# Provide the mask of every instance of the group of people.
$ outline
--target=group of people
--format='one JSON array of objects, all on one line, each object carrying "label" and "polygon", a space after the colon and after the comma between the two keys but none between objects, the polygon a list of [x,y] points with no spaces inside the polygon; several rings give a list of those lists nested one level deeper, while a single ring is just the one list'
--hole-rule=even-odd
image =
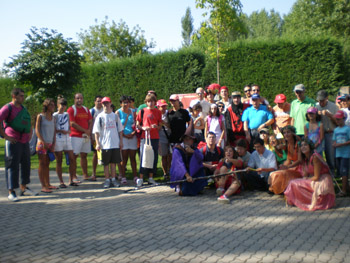
[{"label": "group of people", "polygon": [[[342,177],[342,187],[338,197],[348,196],[350,189],[348,183],[350,151],[350,101],[348,95],[338,96],[336,103],[329,101],[327,91],[322,90],[317,93],[316,101],[306,96],[306,90],[303,84],[296,85],[293,90],[296,97],[290,104],[284,94],[276,95],[273,108],[261,94],[259,85],[245,85],[243,95],[238,91],[232,92],[230,97],[228,87],[212,84],[205,89],[201,88],[196,89],[197,98],[191,101],[189,107],[185,109],[177,94],[169,97],[170,109],[166,100],[158,99],[155,91],[148,91],[145,98],[145,103],[136,108],[132,97],[123,95],[120,99],[120,108],[116,109],[109,97],[96,96],[94,108],[89,109],[83,105],[83,95],[79,93],[75,94],[74,105],[68,108],[66,98],[59,97],[56,104],[53,99],[46,99],[43,104],[43,110],[36,118],[34,133],[37,137],[36,151],[39,159],[39,176],[42,187],[41,191],[47,194],[57,188],[50,184],[49,175],[50,159],[56,158],[56,170],[60,183],[59,188],[66,188],[62,175],[62,161],[64,155],[69,166],[69,186],[75,187],[81,183],[76,176],[77,159],[80,155],[80,163],[83,173],[83,180],[96,180],[96,168],[99,161],[104,166],[105,188],[128,184],[125,175],[126,166],[129,159],[135,184],[140,188],[147,178],[149,184],[156,184],[154,178],[157,172],[158,154],[161,158],[161,166],[165,179],[175,183],[170,185],[181,195],[197,195],[209,184],[215,185],[219,202],[230,203],[229,197],[243,190],[256,190],[267,191],[272,194],[284,194],[287,203],[305,210],[326,209],[333,207],[335,198],[332,176],[336,172],[337,176]],[[20,186],[22,195],[33,195],[37,194],[27,186],[30,181],[30,156],[28,143],[30,139],[30,132],[20,130],[12,124],[17,117],[27,111],[22,105],[24,98],[24,92],[17,88],[12,91],[12,102],[3,106],[0,112],[0,121],[5,123],[0,129],[0,134],[6,139],[5,152],[7,187],[9,191],[9,200],[18,201],[15,189]],[[92,175],[88,177],[87,154],[93,151]],[[138,151],[140,155],[139,171],[137,171],[136,155]],[[19,162],[21,166],[21,183],[19,186]],[[214,178],[206,180],[205,175]]]}]

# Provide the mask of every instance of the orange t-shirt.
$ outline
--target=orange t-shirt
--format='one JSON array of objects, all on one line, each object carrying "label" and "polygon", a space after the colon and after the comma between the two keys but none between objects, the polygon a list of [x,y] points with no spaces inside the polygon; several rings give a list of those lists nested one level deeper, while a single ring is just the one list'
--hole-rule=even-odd
[{"label": "orange t-shirt", "polygon": [[273,109],[274,113],[274,115],[277,127],[282,128],[288,125],[291,125],[291,121],[290,112],[291,105],[288,103],[286,103],[283,108],[284,109],[280,109],[277,104]]}]

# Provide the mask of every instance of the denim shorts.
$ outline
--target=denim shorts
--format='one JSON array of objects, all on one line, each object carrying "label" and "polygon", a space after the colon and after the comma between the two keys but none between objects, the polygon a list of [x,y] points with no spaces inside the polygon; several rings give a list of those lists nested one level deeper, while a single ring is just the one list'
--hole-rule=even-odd
[{"label": "denim shorts", "polygon": [[345,158],[340,157],[336,158],[336,159],[337,177],[348,176],[349,174],[349,164],[350,158]]}]

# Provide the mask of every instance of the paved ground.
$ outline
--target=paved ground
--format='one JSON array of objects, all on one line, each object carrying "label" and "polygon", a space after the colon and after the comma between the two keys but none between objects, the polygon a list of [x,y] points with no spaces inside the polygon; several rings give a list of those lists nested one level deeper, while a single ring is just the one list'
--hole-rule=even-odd
[{"label": "paved ground", "polygon": [[[0,262],[336,262],[350,262],[350,198],[338,199],[335,208],[327,211],[305,212],[293,207],[286,207],[283,198],[262,193],[250,192],[234,197],[229,205],[218,204],[213,190],[207,189],[203,195],[195,197],[179,197],[167,187],[156,187],[125,194],[122,188],[106,190],[102,188],[103,181],[83,183],[80,187],[56,191],[51,194],[43,194],[36,197],[22,197],[19,203],[11,203],[7,201],[7,193],[5,188],[4,169],[0,167]],[[40,188],[36,171],[32,171],[32,188],[39,192]],[[56,176],[52,175],[52,182],[57,183]]]}]

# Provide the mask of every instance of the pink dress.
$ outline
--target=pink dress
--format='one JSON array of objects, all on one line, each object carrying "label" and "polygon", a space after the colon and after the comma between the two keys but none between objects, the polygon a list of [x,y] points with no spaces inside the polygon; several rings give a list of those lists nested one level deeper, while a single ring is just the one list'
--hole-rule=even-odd
[{"label": "pink dress", "polygon": [[290,181],[289,185],[284,193],[287,201],[289,205],[294,205],[306,211],[323,210],[328,209],[334,206],[335,200],[335,195],[334,188],[331,176],[329,173],[329,169],[327,165],[323,159],[318,153],[314,153],[311,157],[309,162],[307,166],[307,171],[309,176],[314,176],[314,168],[312,162],[314,158],[318,158],[321,162],[321,168],[320,177],[318,181],[313,181],[307,178],[305,179],[297,179]]}]

